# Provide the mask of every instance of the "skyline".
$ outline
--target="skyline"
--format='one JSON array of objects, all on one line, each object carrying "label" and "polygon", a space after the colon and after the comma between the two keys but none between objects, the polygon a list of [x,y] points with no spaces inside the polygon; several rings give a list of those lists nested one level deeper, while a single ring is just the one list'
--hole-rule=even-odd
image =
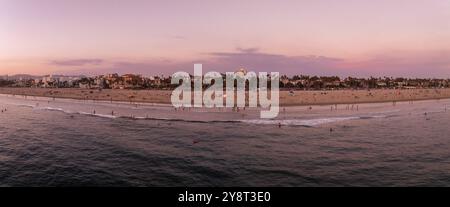
[{"label": "skyline", "polygon": [[232,71],[241,67],[256,71],[277,71],[283,74],[358,76],[362,77],[373,76],[430,77],[446,78],[450,75],[450,1],[441,0],[425,1],[349,1],[332,2],[322,1],[231,1],[227,2],[213,1],[119,1],[96,0],[92,1],[54,1],[0,0],[0,74],[30,74],[35,75],[54,74],[75,75],[79,74],[92,75],[110,73],[171,74],[176,71],[193,71],[193,63],[202,63],[206,71]]}]

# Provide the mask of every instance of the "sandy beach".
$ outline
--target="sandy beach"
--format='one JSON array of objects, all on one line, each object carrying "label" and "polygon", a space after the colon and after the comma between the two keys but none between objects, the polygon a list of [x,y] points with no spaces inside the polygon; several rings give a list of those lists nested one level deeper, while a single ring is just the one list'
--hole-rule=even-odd
[{"label": "sandy beach", "polygon": [[[436,99],[443,99],[450,98],[450,89],[378,89],[374,90],[346,90],[324,91],[295,91],[292,93],[285,91],[280,91],[280,102],[281,106],[296,106],[319,105],[346,104],[369,103],[408,101]],[[0,94],[22,95],[29,96],[76,99],[81,100],[91,100],[114,101],[141,103],[151,103],[170,104],[170,96],[172,91],[168,90],[120,90],[102,89],[104,90],[88,89],[56,88],[46,89],[48,88],[0,88]]]}]

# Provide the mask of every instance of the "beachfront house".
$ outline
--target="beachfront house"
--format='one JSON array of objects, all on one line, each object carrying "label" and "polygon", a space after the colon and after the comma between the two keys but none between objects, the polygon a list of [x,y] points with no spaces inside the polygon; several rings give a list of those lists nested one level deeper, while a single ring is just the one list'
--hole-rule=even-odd
[{"label": "beachfront house", "polygon": [[33,81],[35,80],[31,79],[24,79],[20,78],[20,79],[15,81],[14,84],[11,85],[14,87],[31,87],[33,85]]},{"label": "beachfront house", "polygon": [[120,78],[118,74],[116,73],[114,74],[108,74],[103,77],[104,79],[105,88],[113,88],[116,83],[118,82]]},{"label": "beachfront house", "polygon": [[144,80],[141,75],[127,74],[126,74],[122,76],[123,82],[124,87],[127,89],[135,89],[142,88],[144,84]]},{"label": "beachfront house", "polygon": [[42,79],[42,87],[47,88],[51,88],[55,86],[56,81],[53,77],[52,75],[46,75],[48,76],[44,76]]},{"label": "beachfront house", "polygon": [[380,88],[386,88],[388,86],[387,82],[386,82],[382,80],[378,80],[376,83],[377,87]]},{"label": "beachfront house", "polygon": [[150,80],[150,86],[153,87],[160,87],[162,84],[162,79],[158,76],[153,76],[149,78]]}]

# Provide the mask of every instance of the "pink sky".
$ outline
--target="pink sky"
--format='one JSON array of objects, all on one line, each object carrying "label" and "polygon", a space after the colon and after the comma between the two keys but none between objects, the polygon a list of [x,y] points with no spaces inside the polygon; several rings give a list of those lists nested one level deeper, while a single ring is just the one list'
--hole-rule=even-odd
[{"label": "pink sky", "polygon": [[450,0],[342,0],[338,1],[312,0],[273,1],[258,0],[234,1],[210,0],[198,1],[100,0],[0,0],[0,74],[16,74],[20,73],[37,74],[99,74],[113,72],[123,73],[128,72],[147,74],[170,74],[177,70],[192,71],[194,62],[203,63],[206,70],[233,71],[240,66],[257,71],[278,71],[289,74],[378,76],[450,77]]}]

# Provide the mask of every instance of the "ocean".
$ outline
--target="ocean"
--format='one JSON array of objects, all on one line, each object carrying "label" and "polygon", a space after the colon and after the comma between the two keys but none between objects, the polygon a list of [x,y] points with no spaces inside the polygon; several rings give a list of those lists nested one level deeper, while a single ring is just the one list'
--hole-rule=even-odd
[{"label": "ocean", "polygon": [[0,186],[189,186],[255,186],[259,187],[282,186],[450,186],[450,100],[436,100],[409,102],[345,105],[329,106],[309,106],[281,108],[280,114],[276,120],[259,120],[259,109],[242,109],[238,112],[230,109],[194,109],[174,110],[171,106],[152,104],[116,103],[0,95],[0,106],[3,111],[0,115]]}]

